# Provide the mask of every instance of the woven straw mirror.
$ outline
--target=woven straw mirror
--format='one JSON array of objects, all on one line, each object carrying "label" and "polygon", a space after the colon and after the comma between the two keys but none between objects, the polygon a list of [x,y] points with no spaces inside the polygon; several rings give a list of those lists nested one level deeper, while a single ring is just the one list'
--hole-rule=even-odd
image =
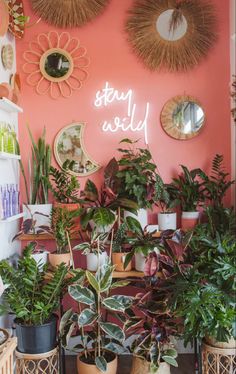
[{"label": "woven straw mirror", "polygon": [[37,14],[37,15],[48,23],[55,26],[65,28],[69,28],[81,26],[87,23],[100,14],[101,14],[110,0],[31,0],[31,2],[33,9]]},{"label": "woven straw mirror", "polygon": [[208,0],[136,0],[132,8],[130,8],[126,28],[128,35],[128,39],[135,53],[150,70],[159,70],[161,69],[173,72],[180,71],[186,71],[197,65],[206,56],[216,39],[217,22],[214,8]]}]

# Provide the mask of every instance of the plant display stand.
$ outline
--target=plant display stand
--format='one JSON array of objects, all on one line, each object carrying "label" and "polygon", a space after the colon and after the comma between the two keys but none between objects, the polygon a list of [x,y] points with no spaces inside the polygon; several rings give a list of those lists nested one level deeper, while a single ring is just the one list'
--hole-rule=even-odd
[{"label": "plant display stand", "polygon": [[213,347],[206,344],[202,344],[202,374],[236,374],[236,353],[235,348],[228,348],[226,349]]},{"label": "plant display stand", "polygon": [[56,348],[51,351],[45,353],[37,354],[26,354],[16,351],[16,374],[59,374],[59,359],[58,348]]},{"label": "plant display stand", "polygon": [[0,373],[3,374],[13,374],[14,372],[14,352],[17,344],[17,340],[14,336],[14,338],[10,338],[4,346],[4,347],[1,353],[0,354]]}]

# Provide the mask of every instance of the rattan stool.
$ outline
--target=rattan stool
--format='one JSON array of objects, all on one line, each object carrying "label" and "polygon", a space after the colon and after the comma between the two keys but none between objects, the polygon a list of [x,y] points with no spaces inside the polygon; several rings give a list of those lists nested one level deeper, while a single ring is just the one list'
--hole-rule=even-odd
[{"label": "rattan stool", "polygon": [[206,344],[202,344],[202,374],[236,374],[236,352],[235,348],[217,348]]},{"label": "rattan stool", "polygon": [[59,374],[59,359],[58,348],[56,348],[51,351],[45,353],[37,354],[27,354],[16,351],[16,374]]},{"label": "rattan stool", "polygon": [[15,337],[8,339],[8,340],[4,346],[4,348],[0,354],[0,373],[3,374],[13,374],[14,372],[14,354],[17,343],[17,339]]}]

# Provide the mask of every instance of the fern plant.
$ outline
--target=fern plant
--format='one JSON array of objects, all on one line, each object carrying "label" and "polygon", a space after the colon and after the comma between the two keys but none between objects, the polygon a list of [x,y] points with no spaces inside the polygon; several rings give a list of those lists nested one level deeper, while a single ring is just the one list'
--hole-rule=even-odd
[{"label": "fern plant", "polygon": [[4,283],[7,287],[4,292],[3,297],[4,304],[0,306],[0,315],[11,311],[15,314],[17,319],[22,323],[26,325],[33,325],[42,324],[49,320],[53,313],[58,309],[60,296],[66,284],[65,278],[68,270],[63,263],[53,272],[51,278],[46,282],[45,280],[46,266],[44,266],[43,271],[39,270],[36,262],[31,256],[35,244],[31,243],[26,246],[23,252],[23,256],[19,261],[18,268],[13,268],[6,259],[0,262],[0,274]]},{"label": "fern plant", "polygon": [[68,174],[68,170],[71,170],[73,165],[74,161],[67,160],[63,163],[61,171],[54,167],[50,167],[50,176],[53,183],[50,183],[50,188],[57,202],[69,204],[67,203],[78,203],[79,201],[78,195],[79,191],[80,185],[76,176]]}]

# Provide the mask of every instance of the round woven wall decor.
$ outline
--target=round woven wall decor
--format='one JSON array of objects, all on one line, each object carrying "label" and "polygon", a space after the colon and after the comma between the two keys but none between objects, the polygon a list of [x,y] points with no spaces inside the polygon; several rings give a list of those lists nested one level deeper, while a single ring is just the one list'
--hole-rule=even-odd
[{"label": "round woven wall decor", "polygon": [[84,25],[85,24],[97,16],[103,11],[110,0],[31,0],[32,7],[39,17],[40,17],[48,23],[57,27],[70,28]]},{"label": "round woven wall decor", "polygon": [[[134,52],[143,63],[151,70],[164,70],[173,72],[180,71],[186,71],[197,65],[205,57],[217,38],[217,19],[213,5],[209,0],[135,0],[134,5],[128,10],[128,18],[126,24],[126,30],[128,35],[128,39]],[[162,27],[168,27],[165,17],[169,15],[171,19],[169,23],[169,31],[170,38],[163,37],[161,30]],[[182,25],[184,32],[175,38],[172,34]]]}]

